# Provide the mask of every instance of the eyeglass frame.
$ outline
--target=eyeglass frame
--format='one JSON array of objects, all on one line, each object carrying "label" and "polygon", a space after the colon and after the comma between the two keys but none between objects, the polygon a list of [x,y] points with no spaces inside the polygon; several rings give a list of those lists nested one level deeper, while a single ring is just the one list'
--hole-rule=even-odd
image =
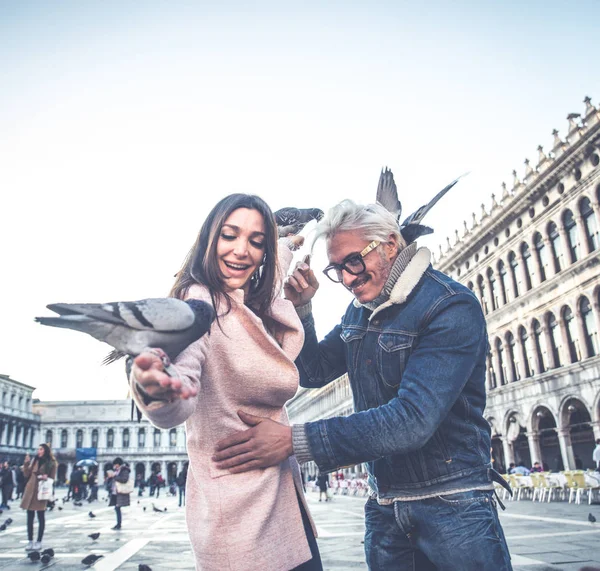
[{"label": "eyeglass frame", "polygon": [[[343,283],[343,279],[340,272],[345,271],[354,276],[362,274],[366,271],[366,265],[364,261],[365,256],[379,246],[382,242],[379,240],[373,240],[360,252],[356,254],[352,254],[339,264],[330,264],[322,271],[333,283]],[[361,270],[357,272],[350,270],[346,265],[347,262],[356,257],[362,266]],[[336,270],[340,279],[336,280],[331,277],[328,272],[332,270]]]}]

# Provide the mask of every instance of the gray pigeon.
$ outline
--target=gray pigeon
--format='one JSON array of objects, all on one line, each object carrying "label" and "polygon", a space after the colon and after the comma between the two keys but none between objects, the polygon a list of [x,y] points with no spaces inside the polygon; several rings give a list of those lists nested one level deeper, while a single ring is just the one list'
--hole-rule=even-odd
[{"label": "gray pigeon", "polygon": [[438,201],[465,175],[462,175],[450,183],[437,194],[426,204],[422,206],[410,215],[400,224],[400,219],[402,212],[401,204],[398,198],[397,188],[393,178],[393,174],[391,170],[386,167],[381,173],[377,189],[376,201],[396,216],[402,236],[409,245],[421,236],[433,233],[433,229],[427,226],[420,224],[425,216]]},{"label": "gray pigeon", "polygon": [[291,207],[287,207],[276,211],[274,214],[278,228],[278,233],[279,237],[284,237],[297,234],[303,229],[306,224],[312,220],[320,221],[324,215],[323,211],[317,208],[311,208],[303,209]]},{"label": "gray pigeon", "polygon": [[161,348],[171,360],[177,357],[185,348],[208,332],[215,317],[215,312],[211,305],[203,301],[192,299],[185,301],[173,298],[154,298],[128,302],[113,302],[101,304],[51,304],[46,307],[59,314],[59,317],[36,317],[34,320],[44,325],[66,328],[84,332],[112,346],[115,350],[104,362],[111,362],[125,355],[136,356],[150,348]]}]

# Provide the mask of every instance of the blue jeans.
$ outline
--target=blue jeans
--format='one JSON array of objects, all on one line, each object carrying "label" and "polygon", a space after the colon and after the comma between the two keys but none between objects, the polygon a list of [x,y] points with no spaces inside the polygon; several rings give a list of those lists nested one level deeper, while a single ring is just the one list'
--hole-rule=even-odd
[{"label": "blue jeans", "polygon": [[470,491],[421,500],[395,502],[391,505],[380,506],[375,499],[369,499],[365,506],[365,550],[368,567],[372,571],[512,571],[510,556],[502,528],[500,524],[492,491]]}]

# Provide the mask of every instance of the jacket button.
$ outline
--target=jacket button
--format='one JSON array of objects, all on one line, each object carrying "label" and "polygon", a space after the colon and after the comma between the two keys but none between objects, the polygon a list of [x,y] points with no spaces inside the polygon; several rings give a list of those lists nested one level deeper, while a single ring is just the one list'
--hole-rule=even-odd
[{"label": "jacket button", "polygon": [[393,342],[392,341],[388,341],[387,344],[386,344],[388,348],[391,348],[393,346]]}]

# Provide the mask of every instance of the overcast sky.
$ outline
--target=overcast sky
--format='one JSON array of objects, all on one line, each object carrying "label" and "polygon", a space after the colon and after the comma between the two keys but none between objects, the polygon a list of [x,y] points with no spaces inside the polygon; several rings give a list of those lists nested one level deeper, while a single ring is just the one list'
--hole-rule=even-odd
[{"label": "overcast sky", "polygon": [[[0,188],[3,196],[0,229],[0,372],[37,388],[33,396],[43,400],[125,398],[127,389],[121,365],[99,366],[109,348],[84,334],[41,327],[33,316],[50,314],[44,305],[54,302],[97,302],[165,296],[206,214],[219,198],[235,191],[258,193],[275,209],[285,206],[328,208],[346,196],[360,202],[373,201],[380,168],[387,164],[394,172],[406,215],[459,174],[472,171],[426,218],[437,234],[421,242],[435,249],[496,193],[515,167],[522,175],[526,156],[536,165],[538,143],[551,149],[553,127],[566,135],[568,112],[583,112],[586,94],[597,104],[600,97],[597,40],[600,5],[599,0],[546,1],[312,2],[277,2],[103,1],[0,1]],[[338,321],[351,297],[339,286],[324,284],[314,302],[319,331],[323,335]],[[319,270],[326,264],[321,245],[313,262]]]}]

